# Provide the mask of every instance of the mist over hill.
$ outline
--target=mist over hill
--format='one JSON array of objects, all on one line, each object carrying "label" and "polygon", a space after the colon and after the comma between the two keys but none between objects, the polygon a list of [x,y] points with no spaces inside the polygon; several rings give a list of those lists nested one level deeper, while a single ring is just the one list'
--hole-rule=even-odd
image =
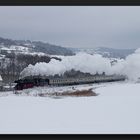
[{"label": "mist over hill", "polygon": [[91,54],[100,54],[104,57],[113,58],[123,58],[123,59],[127,57],[129,55],[135,52],[136,49],[120,49],[116,48],[118,49],[106,47],[98,47],[96,48],[69,48],[74,52],[72,53],[85,52]]},{"label": "mist over hill", "polygon": [[120,49],[116,48],[118,49],[113,48],[101,47],[98,48],[94,51],[97,51],[95,52],[101,54],[105,57],[109,57],[120,58],[125,58],[129,55],[135,52],[136,49]]}]

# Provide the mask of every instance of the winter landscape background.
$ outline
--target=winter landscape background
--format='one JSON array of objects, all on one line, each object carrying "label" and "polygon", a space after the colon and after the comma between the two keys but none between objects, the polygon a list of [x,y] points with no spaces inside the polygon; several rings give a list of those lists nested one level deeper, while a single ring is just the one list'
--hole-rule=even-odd
[{"label": "winter landscape background", "polygon": [[[107,134],[131,134],[129,133],[136,134],[140,132],[140,128],[139,117],[140,117],[139,108],[140,102],[139,104],[140,97],[139,93],[140,89],[139,76],[140,78],[140,64],[138,61],[140,58],[140,53],[139,48],[135,50],[134,49],[134,53],[130,54],[123,58],[118,57],[114,58],[102,55],[96,51],[92,52],[83,52],[83,50],[78,52],[74,55],[68,56],[56,55],[54,57],[59,59],[52,59],[48,62],[38,62],[33,65],[29,64],[21,73],[22,76],[26,76],[31,74],[35,75],[42,74],[42,75],[46,74],[61,74],[68,70],[72,69],[79,70],[83,72],[96,73],[96,72],[100,73],[104,72],[107,74],[120,74],[127,75],[128,79],[126,81],[118,82],[105,83],[95,84],[90,84],[73,86],[57,87],[46,87],[42,88],[36,87],[35,88],[22,90],[20,94],[16,95],[14,91],[0,92],[0,108],[1,112],[0,127],[0,133],[5,134],[21,133],[24,134],[37,133],[41,134],[45,133],[50,134]],[[81,97],[59,96],[61,97],[54,96],[50,96],[54,93],[70,92],[75,91],[89,90],[90,89],[97,94],[97,96]],[[47,94],[47,96],[42,97],[38,94]],[[50,57],[54,56],[54,55],[46,55]],[[35,55],[41,55],[39,53]]]},{"label": "winter landscape background", "polygon": [[[138,6],[81,6],[0,6],[0,57],[0,134],[140,134],[140,110],[139,112],[140,103],[140,32],[139,28],[140,20],[138,13],[140,13],[140,7]],[[21,78],[28,76],[38,75],[43,76],[59,76],[65,74],[74,74],[80,74],[86,73],[89,77],[90,74],[122,75],[126,76],[125,81],[121,81],[104,83],[93,83],[81,85],[57,86],[52,86],[36,87],[15,91],[14,87],[15,85],[14,81]],[[95,94],[91,96],[72,96],[73,92],[81,92],[84,91],[91,91]]]}]

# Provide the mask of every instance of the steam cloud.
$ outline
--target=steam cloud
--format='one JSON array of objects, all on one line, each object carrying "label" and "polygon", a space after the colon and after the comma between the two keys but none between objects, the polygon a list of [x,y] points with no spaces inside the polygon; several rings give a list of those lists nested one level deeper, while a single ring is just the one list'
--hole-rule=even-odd
[{"label": "steam cloud", "polygon": [[62,57],[62,61],[60,61],[53,59],[48,63],[41,62],[34,65],[30,65],[21,72],[21,77],[32,75],[49,75],[62,74],[66,71],[68,71],[72,69],[79,70],[82,72],[88,72],[92,74],[95,74],[97,71],[100,75],[103,71],[104,72],[109,75],[112,74],[119,74],[126,75],[129,79],[130,80],[137,80],[140,76],[140,48],[139,48],[132,54],[126,57],[126,59],[117,59],[117,63],[115,65],[111,65],[111,60],[108,58],[106,58],[98,54],[91,55],[86,53],[79,53],[74,56],[68,56]]}]

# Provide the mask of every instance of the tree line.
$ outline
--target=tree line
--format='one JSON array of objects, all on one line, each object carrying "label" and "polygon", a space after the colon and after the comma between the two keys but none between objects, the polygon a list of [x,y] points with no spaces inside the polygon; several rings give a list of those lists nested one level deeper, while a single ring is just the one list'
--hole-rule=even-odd
[{"label": "tree line", "polygon": [[[39,55],[22,54],[9,53],[11,54],[7,54],[5,58],[1,61],[1,64],[0,71],[4,81],[5,82],[9,83],[14,81],[15,80],[19,78],[20,72],[30,64],[34,65],[38,62],[44,62],[49,63],[52,58],[48,56],[44,55],[39,56]],[[57,57],[56,59],[58,59]]]}]

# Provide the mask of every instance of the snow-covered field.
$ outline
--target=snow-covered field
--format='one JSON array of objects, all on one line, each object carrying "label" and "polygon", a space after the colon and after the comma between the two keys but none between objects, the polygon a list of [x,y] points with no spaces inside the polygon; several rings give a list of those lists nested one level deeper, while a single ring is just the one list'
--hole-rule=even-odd
[{"label": "snow-covered field", "polygon": [[[124,133],[126,134],[130,134],[140,133],[140,113],[139,109],[140,105],[140,83],[117,82],[119,83],[107,83],[96,85],[89,85],[89,88],[93,87],[93,91],[99,94],[98,96],[84,97],[71,97],[57,98],[41,97],[27,96],[15,95],[8,92],[4,93],[0,93],[0,134],[6,133],[10,134],[17,133],[22,133],[56,134],[76,134],[109,134],[120,134]],[[74,88],[82,89],[84,85]],[[88,89],[88,84],[84,86]]]}]

